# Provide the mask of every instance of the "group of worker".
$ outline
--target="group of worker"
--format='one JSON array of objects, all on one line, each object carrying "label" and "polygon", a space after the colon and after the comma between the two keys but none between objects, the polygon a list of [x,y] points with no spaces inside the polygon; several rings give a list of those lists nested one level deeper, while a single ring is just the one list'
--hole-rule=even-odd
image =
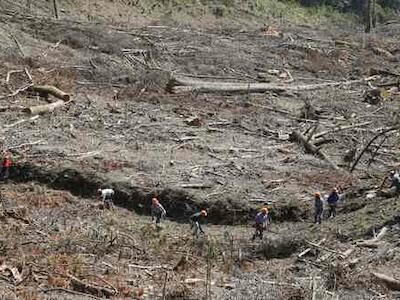
[{"label": "group of worker", "polygon": [[[268,207],[262,207],[255,217],[254,222],[254,232],[250,240],[254,241],[256,238],[263,239],[263,234],[270,222],[270,217]],[[168,213],[156,196],[151,199],[151,222],[155,224],[155,228],[158,230],[162,229],[161,223]],[[195,237],[199,237],[199,235],[204,235],[205,233],[201,225],[202,221],[207,217],[207,211],[203,209],[189,216],[190,227]],[[340,198],[341,187],[335,187],[327,197],[327,201],[329,208],[328,217],[332,218],[336,217],[336,210],[337,204],[341,197]],[[324,201],[319,191],[314,194],[315,204],[314,222],[317,224],[321,224],[322,217],[324,209]],[[110,208],[112,204],[112,199],[115,193],[113,189],[100,189],[96,192],[102,200],[106,207]]]},{"label": "group of worker", "polygon": [[[328,218],[334,218],[336,217],[336,213],[337,205],[341,197],[340,196],[339,192],[341,193],[342,191],[340,187],[334,187],[331,192],[326,199],[329,207],[328,216]],[[314,205],[315,209],[314,218],[314,223],[319,224],[321,224],[322,219],[324,210],[324,201],[320,192],[315,192],[314,197]]]},{"label": "group of worker", "polygon": [[[156,229],[159,230],[162,228],[161,221],[165,218],[167,213],[165,209],[156,197],[153,197],[151,201],[151,222],[155,224]],[[204,235],[205,233],[201,225],[202,221],[207,217],[207,210],[201,210],[193,214],[189,217],[189,221],[191,225],[191,230],[193,230],[193,234],[197,237],[201,234]],[[112,200],[115,193],[113,189],[98,189],[97,194],[104,204],[105,208],[112,208]]]},{"label": "group of worker", "polygon": [[[151,210],[151,216],[152,220],[155,224],[157,229],[161,229],[161,220],[165,217],[167,212],[156,197],[152,197]],[[201,225],[203,219],[207,218],[207,214],[206,210],[202,210],[193,214],[189,217],[189,221],[191,225],[191,230],[193,231],[193,235],[197,237],[201,234],[204,235],[205,233]]]}]

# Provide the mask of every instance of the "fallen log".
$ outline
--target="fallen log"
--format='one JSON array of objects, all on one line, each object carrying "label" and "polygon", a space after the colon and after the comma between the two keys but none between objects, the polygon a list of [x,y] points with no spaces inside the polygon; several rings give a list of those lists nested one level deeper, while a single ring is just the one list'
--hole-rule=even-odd
[{"label": "fallen log", "polygon": [[379,243],[386,234],[388,230],[388,228],[387,227],[383,227],[376,237],[375,237],[371,239],[359,242],[355,245],[362,247],[377,248],[379,244]]},{"label": "fallen log", "polygon": [[290,135],[292,140],[301,143],[307,152],[311,154],[316,154],[322,159],[328,163],[333,169],[338,170],[339,170],[339,167],[321,150],[311,143],[307,141],[307,139],[304,135],[299,132],[295,130]]},{"label": "fallen log", "polygon": [[[299,254],[298,253],[298,258],[301,258],[302,257],[311,251],[313,249],[310,247],[308,248]],[[323,239],[319,241],[316,245],[320,246],[321,245],[326,241],[326,238],[323,238]]]},{"label": "fallen log", "polygon": [[69,101],[70,99],[70,95],[57,88],[53,86],[47,85],[39,86],[41,85],[34,85],[29,88],[29,89],[34,92],[38,93],[39,95],[43,97],[48,98],[48,95],[51,95],[57,98],[61,99],[65,101]]},{"label": "fallen log", "polygon": [[48,104],[35,106],[25,108],[25,109],[22,111],[31,115],[39,115],[47,113],[52,112],[57,108],[63,106],[64,106],[65,102],[61,100]]},{"label": "fallen log", "polygon": [[400,280],[398,280],[394,278],[381,273],[373,272],[370,273],[377,279],[383,283],[389,288],[393,290],[400,290]]},{"label": "fallen log", "polygon": [[108,298],[116,295],[116,291],[113,290],[109,288],[99,286],[92,284],[86,283],[72,275],[68,274],[68,276],[70,279],[70,283],[73,289],[74,290],[80,292],[86,293],[97,296],[102,297],[106,297]]},{"label": "fallen log", "polygon": [[265,83],[254,83],[232,82],[211,82],[173,77],[167,84],[166,90],[171,93],[193,92],[206,93],[216,93],[220,92],[233,93],[263,93],[267,91],[281,92],[294,91],[307,91],[321,89],[328,87],[343,86],[348,86],[365,82],[369,82],[377,77],[372,75],[371,77],[355,80],[336,82],[329,82],[317,84],[296,85]]}]

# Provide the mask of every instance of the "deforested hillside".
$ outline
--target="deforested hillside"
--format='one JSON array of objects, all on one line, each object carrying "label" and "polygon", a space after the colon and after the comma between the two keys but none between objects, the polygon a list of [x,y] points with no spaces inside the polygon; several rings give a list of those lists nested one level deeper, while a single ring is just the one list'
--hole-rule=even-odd
[{"label": "deforested hillside", "polygon": [[[0,227],[0,296],[5,299],[84,299],[88,298],[145,299],[394,299],[400,287],[397,179],[399,164],[399,124],[400,24],[394,10],[380,14],[375,28],[366,35],[361,15],[328,6],[306,7],[296,3],[275,1],[5,1],[0,2],[0,114],[2,122],[0,140],[2,152]],[[263,206],[268,209],[269,223],[262,239],[252,240],[254,218]],[[151,222],[152,198],[157,198],[167,212],[160,231]],[[191,214],[206,210],[204,236],[195,237],[189,221]],[[340,194],[336,217],[329,218],[334,206],[323,197],[330,195],[334,187]],[[112,208],[102,202],[96,190],[113,188]],[[319,191],[324,207],[321,224],[312,223],[320,216],[314,203]]]}]

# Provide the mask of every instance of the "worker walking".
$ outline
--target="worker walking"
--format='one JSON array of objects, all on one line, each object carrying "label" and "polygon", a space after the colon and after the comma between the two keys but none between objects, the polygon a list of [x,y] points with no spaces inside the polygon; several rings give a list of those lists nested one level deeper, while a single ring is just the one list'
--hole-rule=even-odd
[{"label": "worker walking", "polygon": [[321,197],[321,193],[319,192],[315,192],[314,197],[314,205],[315,209],[314,218],[314,223],[320,225],[321,223],[323,212],[323,201]]},{"label": "worker walking", "polygon": [[389,177],[389,178],[391,181],[390,189],[394,190],[396,196],[398,196],[400,193],[400,175],[399,173],[395,171],[391,171]]},{"label": "worker walking", "polygon": [[200,234],[205,234],[205,233],[202,228],[201,223],[201,221],[207,217],[207,213],[206,210],[202,210],[199,212],[195,213],[189,217],[190,225],[191,223],[191,228],[193,231],[193,235],[195,235],[197,239],[199,235]]},{"label": "worker walking", "polygon": [[255,231],[252,237],[252,241],[254,241],[258,236],[262,241],[263,237],[263,233],[266,229],[269,222],[268,217],[268,210],[265,206],[264,209],[263,207],[259,213],[258,212],[255,218],[255,223],[254,228],[255,226]]},{"label": "worker walking", "polygon": [[329,206],[329,218],[333,218],[336,217],[336,211],[337,203],[339,200],[339,196],[337,188],[333,188],[331,192],[328,197],[327,201]]},{"label": "worker walking", "polygon": [[111,209],[112,207],[113,201],[113,197],[115,193],[113,189],[107,188],[109,189],[98,189],[97,191],[98,197],[102,199],[104,205],[107,209]]},{"label": "worker walking", "polygon": [[161,219],[166,217],[166,211],[164,208],[159,202],[157,198],[153,197],[152,199],[151,212],[152,222],[156,221],[155,222],[156,226],[157,229],[161,229]]},{"label": "worker walking", "polygon": [[5,153],[4,158],[3,156],[2,166],[0,174],[0,178],[1,180],[5,180],[9,178],[10,172],[10,168],[11,168],[13,164],[9,153]]}]

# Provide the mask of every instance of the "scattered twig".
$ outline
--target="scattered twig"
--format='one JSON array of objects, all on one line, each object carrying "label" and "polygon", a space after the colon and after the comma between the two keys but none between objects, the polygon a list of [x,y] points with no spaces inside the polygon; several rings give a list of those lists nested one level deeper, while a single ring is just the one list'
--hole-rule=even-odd
[{"label": "scattered twig", "polygon": [[23,59],[25,56],[25,55],[22,48],[20,44],[14,35],[10,34],[11,37],[14,41]]},{"label": "scattered twig", "polygon": [[10,94],[6,95],[0,96],[0,100],[3,99],[16,96],[18,94],[23,91],[27,90],[28,89],[32,86],[32,84],[28,84],[26,85],[25,85],[16,90]]},{"label": "scattered twig", "polygon": [[37,141],[28,143],[24,143],[16,146],[9,147],[8,150],[14,150],[19,148],[23,148],[23,147],[36,145],[41,143],[45,140],[39,140]]},{"label": "scattered twig", "polygon": [[365,126],[370,124],[373,122],[362,122],[364,123],[353,124],[351,125],[341,126],[325,131],[316,134],[312,137],[315,139],[319,138],[325,135],[335,133],[337,132],[355,128]]},{"label": "scattered twig", "polygon": [[[298,253],[298,258],[301,258],[312,250],[312,248],[310,247],[308,248],[299,254]],[[323,244],[326,240],[326,238],[325,238],[321,240],[317,243],[315,244],[319,246]]]},{"label": "scattered twig", "polygon": [[6,125],[3,127],[7,128],[7,129],[15,126],[26,122],[33,121],[39,118],[39,115],[37,115],[30,118],[26,119],[24,119],[20,120],[14,123]]},{"label": "scattered twig", "polygon": [[150,270],[159,269],[171,270],[173,269],[172,267],[159,265],[160,266],[145,266],[130,264],[127,266],[131,268],[142,269],[146,269]]},{"label": "scattered twig", "polygon": [[327,248],[323,246],[317,244],[309,241],[307,241],[305,242],[313,247],[318,248],[322,250],[336,254],[342,256],[344,256],[344,254],[345,253],[341,252]]}]

